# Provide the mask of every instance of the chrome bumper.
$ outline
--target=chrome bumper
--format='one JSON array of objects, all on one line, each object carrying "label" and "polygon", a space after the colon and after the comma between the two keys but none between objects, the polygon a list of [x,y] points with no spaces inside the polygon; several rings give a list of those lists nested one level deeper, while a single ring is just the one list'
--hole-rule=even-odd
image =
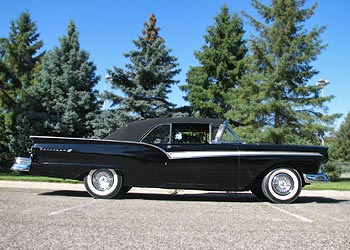
[{"label": "chrome bumper", "polygon": [[19,171],[28,172],[30,170],[31,162],[32,164],[32,159],[30,158],[20,157],[16,157],[15,160],[15,162],[11,168],[12,171]]},{"label": "chrome bumper", "polygon": [[330,180],[328,176],[329,175],[327,175],[323,173],[318,173],[320,174],[305,174],[303,175],[305,183],[309,183],[307,184],[314,183],[325,182],[329,182]]}]

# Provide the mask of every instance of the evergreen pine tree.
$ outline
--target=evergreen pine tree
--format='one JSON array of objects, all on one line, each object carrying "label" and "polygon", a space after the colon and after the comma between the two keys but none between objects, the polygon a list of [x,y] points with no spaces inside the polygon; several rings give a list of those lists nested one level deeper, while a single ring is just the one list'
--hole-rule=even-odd
[{"label": "evergreen pine tree", "polygon": [[26,111],[28,124],[30,125],[31,133],[37,134],[61,136],[76,137],[88,137],[92,135],[91,121],[92,121],[99,104],[96,98],[96,92],[94,88],[100,78],[95,75],[96,67],[89,59],[89,54],[80,48],[78,37],[78,32],[75,24],[72,20],[68,25],[67,34],[60,38],[60,47],[56,47],[44,56],[40,73],[37,77],[36,81],[31,90],[32,97],[31,102],[28,106]]},{"label": "evergreen pine tree", "polygon": [[134,117],[134,119],[146,119],[150,118],[171,116],[173,109],[175,105],[169,102],[167,96],[170,92],[171,86],[179,82],[173,78],[181,71],[178,68],[177,58],[170,55],[171,50],[166,48],[164,39],[158,35],[160,28],[156,27],[156,19],[153,13],[149,18],[149,22],[144,24],[143,35],[133,42],[137,49],[123,55],[130,60],[130,64],[126,64],[125,69],[116,67],[108,72],[112,79],[112,89],[121,90],[122,94],[120,96],[109,92],[109,98],[111,98],[113,104],[120,112],[124,112],[124,116]]},{"label": "evergreen pine tree", "polygon": [[333,158],[350,163],[350,112],[349,112],[346,117],[344,121],[341,125],[339,129],[336,133],[336,136],[335,141],[331,148],[331,149],[335,150],[332,153]]},{"label": "evergreen pine tree", "polygon": [[128,122],[133,121],[132,117],[130,116],[126,113],[120,110],[116,109],[109,109],[105,110],[101,110],[96,112],[96,116],[95,118],[91,123],[91,125],[93,129],[93,133],[92,138],[101,139],[105,138],[109,134],[123,126],[124,124]]},{"label": "evergreen pine tree", "polygon": [[320,143],[320,137],[324,135],[338,116],[322,114],[322,107],[326,101],[330,101],[334,96],[319,97],[321,87],[314,84],[308,84],[309,80],[319,72],[310,65],[325,48],[319,36],[325,31],[325,26],[312,28],[309,32],[303,24],[313,15],[317,4],[303,10],[304,0],[271,0],[271,6],[266,6],[257,0],[253,0],[253,5],[265,22],[261,22],[246,14],[257,31],[259,35],[251,40],[251,49],[252,55],[250,63],[251,68],[245,79],[241,93],[241,100],[247,100],[243,106],[250,108],[245,111],[247,123],[251,125],[250,132],[263,133],[263,140],[274,143]]},{"label": "evergreen pine tree", "polygon": [[35,22],[32,21],[28,12],[23,12],[16,21],[12,21],[10,25],[9,38],[1,38],[0,45],[0,85],[1,89],[0,93],[1,125],[2,135],[0,139],[2,147],[2,154],[7,156],[1,157],[3,162],[7,157],[10,161],[15,154],[19,154],[26,148],[21,139],[22,131],[20,121],[23,115],[22,109],[27,100],[27,94],[28,88],[32,85],[36,69],[40,66],[40,61],[44,53],[37,53],[43,45],[43,41],[39,40],[39,36]]},{"label": "evergreen pine tree", "polygon": [[40,61],[43,53],[37,53],[43,45],[43,41],[39,40],[39,33],[37,33],[37,27],[35,23],[31,20],[29,12],[23,12],[15,22],[11,22],[9,37],[5,43],[6,58],[5,60],[7,64],[11,67],[11,71],[18,79],[18,84],[20,84],[22,89],[31,86],[34,77],[33,73],[34,69]]},{"label": "evergreen pine tree", "polygon": [[0,116],[0,171],[6,169],[2,166],[6,166],[8,161],[11,159],[11,156],[8,145],[8,138],[7,127],[5,122],[5,118],[10,106],[14,106],[12,104],[14,99],[9,95],[9,91],[12,86],[8,82],[10,74],[9,70],[4,61],[4,54],[3,43],[5,39],[1,39],[0,44],[0,111],[1,109]]},{"label": "evergreen pine tree", "polygon": [[243,28],[242,19],[236,14],[230,15],[228,7],[225,5],[221,8],[221,12],[215,17],[215,24],[207,28],[207,33],[204,37],[206,44],[202,47],[201,51],[196,51],[195,56],[199,61],[201,66],[191,67],[187,75],[187,80],[188,84],[181,86],[181,89],[187,93],[186,100],[189,101],[197,116],[215,118],[223,118],[232,119],[232,105],[231,100],[235,100],[236,98],[234,89],[239,87],[239,83],[242,76],[245,73],[246,67],[244,60],[247,52],[246,42],[243,38],[245,32]]}]

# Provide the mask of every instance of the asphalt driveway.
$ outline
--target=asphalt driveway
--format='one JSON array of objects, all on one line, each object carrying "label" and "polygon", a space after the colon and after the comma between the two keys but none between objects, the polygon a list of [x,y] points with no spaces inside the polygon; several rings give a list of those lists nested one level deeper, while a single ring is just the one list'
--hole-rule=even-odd
[{"label": "asphalt driveway", "polygon": [[279,205],[259,201],[250,192],[233,193],[198,191],[185,191],[175,195],[170,194],[170,190],[133,188],[131,192],[119,199],[107,200],[97,200],[90,197],[85,191],[82,184],[36,183],[0,181],[0,249],[199,249],[350,249],[350,192],[326,191],[303,191],[295,204]]}]

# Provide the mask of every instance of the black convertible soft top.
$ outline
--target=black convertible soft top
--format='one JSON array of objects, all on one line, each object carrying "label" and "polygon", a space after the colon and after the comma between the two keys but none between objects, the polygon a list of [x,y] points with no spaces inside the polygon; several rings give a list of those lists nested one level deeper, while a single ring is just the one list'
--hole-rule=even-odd
[{"label": "black convertible soft top", "polygon": [[187,117],[185,118],[157,118],[132,122],[125,124],[124,126],[107,136],[105,139],[110,140],[133,141],[140,141],[143,136],[150,130],[156,126],[162,124],[184,123],[201,124],[215,124],[220,125],[226,120],[222,119],[198,118],[193,118]]}]

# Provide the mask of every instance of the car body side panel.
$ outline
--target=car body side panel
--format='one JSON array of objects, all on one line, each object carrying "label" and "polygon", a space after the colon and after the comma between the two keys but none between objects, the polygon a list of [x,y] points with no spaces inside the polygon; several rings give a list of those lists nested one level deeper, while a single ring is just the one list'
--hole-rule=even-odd
[{"label": "car body side panel", "polygon": [[88,140],[78,139],[45,137],[47,138],[32,137],[34,144],[32,148],[33,160],[34,165],[32,169],[33,174],[38,173],[41,175],[63,178],[82,179],[91,169],[104,168],[112,168],[118,170],[125,177],[124,181],[125,185],[153,185],[157,184],[156,169],[163,166],[168,159],[166,153],[160,149],[147,144],[130,142],[122,142],[102,140]]},{"label": "car body side panel", "polygon": [[178,144],[176,145],[168,145],[165,149],[169,155],[170,159],[166,167],[162,169],[159,169],[158,175],[165,180],[166,185],[170,187],[177,185],[183,188],[210,189],[217,190],[230,190],[236,188],[238,181],[238,177],[237,173],[239,160],[238,159],[236,146],[227,147],[220,145],[199,144],[194,145],[190,144]]},{"label": "car body side panel", "polygon": [[237,172],[239,159],[238,159],[236,146],[208,145],[177,145],[172,147],[168,145],[161,147],[143,143],[100,140],[88,140],[68,138],[40,137],[32,137],[34,144],[32,150],[34,165],[31,172],[53,177],[77,179],[82,179],[90,170],[98,168],[112,168],[117,170],[124,175],[124,185],[151,187],[173,187],[221,190],[231,190],[236,188],[238,183],[238,177]]},{"label": "car body side panel", "polygon": [[242,144],[237,146],[240,157],[240,167],[237,173],[239,176],[239,187],[243,190],[249,190],[251,185],[255,182],[257,178],[262,177],[270,169],[278,167],[293,167],[301,173],[308,174],[317,174],[321,163],[326,160],[326,157],[319,152],[324,148],[320,147],[296,146],[282,145],[254,144]]}]

